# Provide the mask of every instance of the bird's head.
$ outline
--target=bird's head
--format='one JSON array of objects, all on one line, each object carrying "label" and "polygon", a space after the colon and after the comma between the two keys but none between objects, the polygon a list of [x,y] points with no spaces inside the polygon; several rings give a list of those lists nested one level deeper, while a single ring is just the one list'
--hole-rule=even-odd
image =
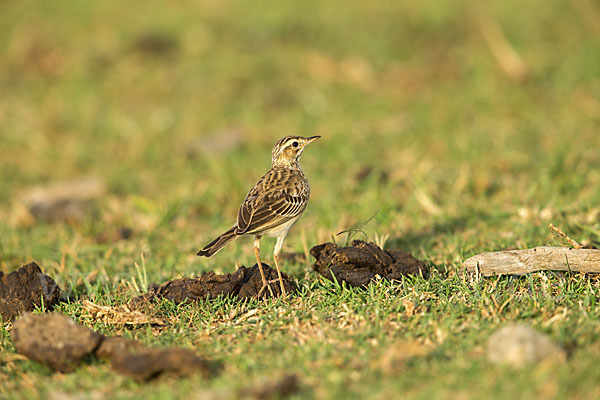
[{"label": "bird's head", "polygon": [[306,145],[320,138],[320,136],[303,137],[301,136],[287,136],[278,140],[272,151],[272,166],[290,166],[297,165],[299,160]]}]

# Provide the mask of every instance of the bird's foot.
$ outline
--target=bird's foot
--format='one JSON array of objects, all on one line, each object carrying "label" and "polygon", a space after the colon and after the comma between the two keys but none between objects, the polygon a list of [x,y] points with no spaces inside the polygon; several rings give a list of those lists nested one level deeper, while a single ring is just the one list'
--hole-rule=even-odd
[{"label": "bird's foot", "polygon": [[265,279],[261,288],[257,294],[257,298],[261,298],[260,297],[267,288],[269,292],[271,296],[271,297],[275,297],[274,293],[269,283]]},{"label": "bird's foot", "polygon": [[283,286],[283,281],[279,279],[275,279],[268,281],[269,284],[274,283],[279,283],[280,285],[281,293],[282,297],[285,297],[287,294],[284,285]]}]

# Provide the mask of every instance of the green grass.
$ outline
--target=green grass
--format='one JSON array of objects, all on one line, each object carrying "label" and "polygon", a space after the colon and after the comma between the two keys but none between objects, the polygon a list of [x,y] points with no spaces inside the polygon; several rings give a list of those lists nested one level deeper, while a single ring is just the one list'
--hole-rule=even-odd
[{"label": "green grass", "polygon": [[[70,374],[56,374],[33,362],[17,359],[6,326],[0,333],[0,362],[0,398],[36,398],[70,394],[83,397],[186,398],[208,394],[225,396],[293,371],[301,378],[300,398],[451,398],[500,397],[592,398],[600,396],[598,280],[589,276],[541,273],[526,277],[476,280],[457,274],[463,259],[483,251],[559,243],[546,228],[550,221],[580,241],[597,241],[600,235],[600,38],[600,8],[590,0],[474,3],[470,2],[372,2],[318,1],[66,2],[21,1],[3,4],[0,28],[0,269],[8,272],[33,259],[70,294],[102,304],[121,305],[137,294],[131,281],[144,285],[135,266],[145,264],[146,284],[209,271],[232,272],[236,264],[253,265],[251,239],[240,239],[211,259],[197,258],[194,252],[229,226],[245,193],[269,166],[271,145],[286,133],[324,136],[304,153],[302,164],[313,189],[309,207],[286,241],[284,251],[301,252],[378,213],[365,229],[370,239],[388,234],[387,248],[402,248],[427,261],[436,269],[431,278],[374,283],[364,290],[343,288],[320,278],[304,264],[287,263],[282,267],[294,277],[301,293],[285,301],[239,303],[228,299],[183,306],[161,303],[153,312],[171,323],[167,329],[113,327],[83,318],[79,300],[60,305],[60,311],[105,334],[124,334],[155,346],[181,345],[223,365],[214,380],[168,378],[150,383],[137,383],[111,372],[108,364],[91,360]],[[24,187],[82,176],[99,176],[107,182],[109,194],[95,203],[82,223],[71,225],[38,223],[29,227],[13,224],[14,202]],[[516,371],[489,365],[484,354],[488,335],[509,320],[529,323],[569,350],[566,363]],[[479,29],[484,15],[496,21],[529,70],[523,83],[511,80],[496,61]],[[102,243],[97,237],[125,226],[134,230],[130,240]],[[263,255],[268,261],[273,239],[263,240]],[[365,179],[355,179],[366,166],[374,169]],[[255,309],[256,315],[240,320],[246,311]]]}]

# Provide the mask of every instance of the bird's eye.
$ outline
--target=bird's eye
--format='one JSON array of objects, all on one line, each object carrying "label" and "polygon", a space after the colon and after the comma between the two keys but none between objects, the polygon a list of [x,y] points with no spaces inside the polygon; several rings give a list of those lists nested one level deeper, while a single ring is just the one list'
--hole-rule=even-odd
[{"label": "bird's eye", "polygon": [[295,140],[292,144],[293,147],[298,147],[299,145],[300,144],[296,141]]}]

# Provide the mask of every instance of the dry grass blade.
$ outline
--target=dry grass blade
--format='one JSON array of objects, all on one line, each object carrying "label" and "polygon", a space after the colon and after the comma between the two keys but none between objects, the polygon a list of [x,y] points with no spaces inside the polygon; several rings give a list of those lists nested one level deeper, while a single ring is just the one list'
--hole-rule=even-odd
[{"label": "dry grass blade", "polygon": [[104,306],[98,305],[85,299],[82,303],[82,305],[87,314],[82,315],[92,319],[95,321],[100,321],[109,325],[141,325],[145,324],[158,325],[165,325],[165,321],[163,319],[149,316],[137,310],[132,310],[126,305],[122,305],[118,307]]},{"label": "dry grass blade", "polygon": [[571,238],[566,234],[558,227],[551,223],[550,222],[548,226],[551,231],[552,231],[558,235],[563,238],[568,242],[570,246],[576,249],[581,249],[584,247],[576,241]]},{"label": "dry grass blade", "polygon": [[482,35],[489,49],[498,63],[504,71],[513,81],[522,82],[527,77],[528,69],[523,59],[507,39],[500,25],[490,17],[480,14],[477,19],[477,24]]}]

